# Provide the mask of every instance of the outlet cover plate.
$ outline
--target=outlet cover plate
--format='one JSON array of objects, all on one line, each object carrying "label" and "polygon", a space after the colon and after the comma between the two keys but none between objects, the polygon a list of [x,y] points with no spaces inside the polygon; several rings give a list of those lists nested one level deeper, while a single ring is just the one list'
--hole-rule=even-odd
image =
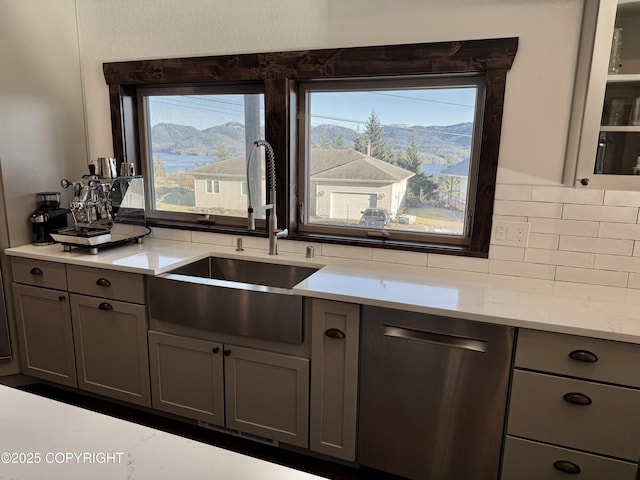
[{"label": "outlet cover plate", "polygon": [[528,243],[530,224],[526,222],[497,221],[493,223],[492,230],[491,243],[497,245],[519,247],[526,247]]}]

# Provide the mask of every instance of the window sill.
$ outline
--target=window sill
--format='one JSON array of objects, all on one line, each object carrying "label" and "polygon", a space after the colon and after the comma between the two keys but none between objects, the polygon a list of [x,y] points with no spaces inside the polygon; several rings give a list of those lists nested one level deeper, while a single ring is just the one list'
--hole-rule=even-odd
[{"label": "window sill", "polygon": [[[339,236],[302,233],[289,233],[287,240],[306,242],[333,244],[361,247],[376,248],[431,253],[479,258],[488,258],[488,252],[480,252],[472,251],[468,246],[456,246],[400,241],[378,238],[351,238]],[[157,221],[149,220],[146,224],[150,227],[158,227],[171,229],[213,233],[268,238],[267,231],[259,229],[252,232],[245,228],[212,224],[208,225],[174,221]]]}]

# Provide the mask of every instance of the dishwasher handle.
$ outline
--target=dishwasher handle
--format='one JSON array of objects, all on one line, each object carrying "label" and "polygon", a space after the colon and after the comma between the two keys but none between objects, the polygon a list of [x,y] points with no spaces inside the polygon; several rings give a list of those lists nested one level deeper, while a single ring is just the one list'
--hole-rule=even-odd
[{"label": "dishwasher handle", "polygon": [[431,344],[435,344],[449,347],[458,348],[471,351],[483,353],[487,351],[488,341],[484,340],[464,337],[436,332],[427,331],[404,328],[393,326],[383,325],[383,334],[385,337],[398,338]]}]

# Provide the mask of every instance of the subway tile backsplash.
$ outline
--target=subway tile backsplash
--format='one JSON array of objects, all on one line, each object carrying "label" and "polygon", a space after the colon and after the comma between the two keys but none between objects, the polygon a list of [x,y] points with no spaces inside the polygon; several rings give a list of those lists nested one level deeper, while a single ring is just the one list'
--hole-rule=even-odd
[{"label": "subway tile backsplash", "polygon": [[526,215],[525,221],[530,224],[529,240],[523,256],[522,265],[518,265],[515,254],[506,259],[506,253],[491,246],[489,257],[491,262],[489,272],[494,274],[524,276],[587,284],[640,289],[640,224],[638,220],[640,205],[640,192],[592,190],[557,186],[528,186],[508,185],[496,189],[503,193],[497,197],[494,219],[507,215]]},{"label": "subway tile backsplash", "polygon": [[[409,265],[484,273],[495,275],[562,281],[594,285],[640,289],[640,223],[638,219],[640,207],[640,192],[591,190],[558,186],[496,185],[496,198],[494,206],[494,221],[529,222],[530,230],[527,247],[514,247],[491,244],[488,259],[402,251],[386,250],[327,244],[313,244],[316,256],[325,256],[330,263],[341,258],[364,260],[382,264]],[[235,237],[228,235],[178,232],[164,229],[154,229],[153,237],[225,245],[235,245]],[[307,244],[283,240],[280,244],[281,251],[302,255]],[[245,248],[267,249],[267,239],[244,237]]]}]

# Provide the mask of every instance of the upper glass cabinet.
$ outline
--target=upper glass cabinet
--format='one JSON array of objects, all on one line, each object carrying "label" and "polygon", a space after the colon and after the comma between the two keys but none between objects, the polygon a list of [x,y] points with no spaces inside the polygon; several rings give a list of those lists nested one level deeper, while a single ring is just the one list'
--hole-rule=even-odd
[{"label": "upper glass cabinet", "polygon": [[640,0],[586,0],[584,13],[580,52],[579,53],[565,174],[565,184],[595,188],[640,190]]}]

